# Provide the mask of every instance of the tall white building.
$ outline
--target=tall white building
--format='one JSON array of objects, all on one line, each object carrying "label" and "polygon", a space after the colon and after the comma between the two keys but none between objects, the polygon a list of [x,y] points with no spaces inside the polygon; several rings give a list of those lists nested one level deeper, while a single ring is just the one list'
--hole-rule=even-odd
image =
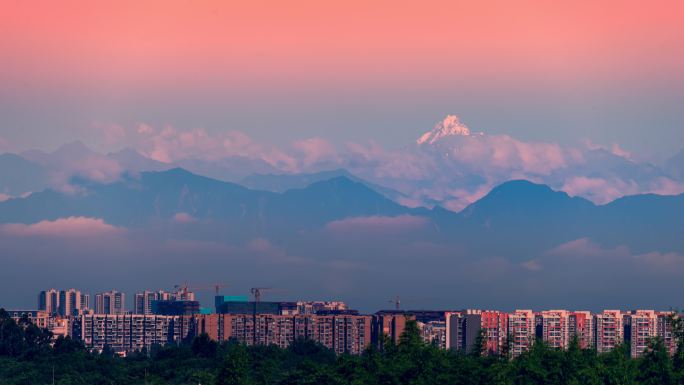
[{"label": "tall white building", "polygon": [[126,312],[125,303],[125,294],[117,291],[113,289],[112,291],[96,294],[95,299],[95,314],[123,314]]},{"label": "tall white building", "polygon": [[73,289],[61,290],[59,293],[59,309],[58,314],[62,316],[72,316],[81,314],[88,309],[89,301],[89,295],[81,293],[81,291],[71,288]]}]

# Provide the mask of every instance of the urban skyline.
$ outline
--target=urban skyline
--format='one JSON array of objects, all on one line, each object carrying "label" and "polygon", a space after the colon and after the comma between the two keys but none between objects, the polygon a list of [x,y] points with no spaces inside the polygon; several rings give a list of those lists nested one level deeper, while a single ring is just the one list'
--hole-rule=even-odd
[{"label": "urban skyline", "polygon": [[[105,344],[124,355],[144,348],[148,350],[154,345],[179,344],[191,337],[206,334],[217,342],[233,339],[247,345],[275,345],[284,348],[300,337],[314,340],[338,353],[360,354],[372,344],[381,348],[384,334],[397,344],[407,321],[417,320],[423,341],[441,348],[467,352],[473,349],[481,334],[483,350],[489,354],[500,354],[506,349],[514,358],[529,349],[537,338],[552,348],[566,349],[575,338],[581,349],[595,349],[600,353],[609,352],[622,343],[628,343],[632,358],[639,358],[654,337],[662,338],[670,354],[675,354],[676,343],[671,330],[671,316],[682,316],[673,311],[635,310],[605,310],[598,312],[579,310],[519,310],[509,311],[471,309],[463,310],[400,310],[399,298],[395,298],[395,310],[381,310],[367,315],[351,309],[343,302],[335,301],[256,302],[245,296],[215,295],[215,309],[202,308],[187,286],[176,286],[176,292],[148,291],[136,293],[135,311],[110,308],[101,303],[92,308],[78,307],[66,315],[64,305],[51,303],[51,299],[86,296],[76,289],[59,290],[51,289],[40,292],[37,310],[8,310],[11,317],[18,320],[27,315],[30,321],[53,332],[55,336],[68,336],[83,341],[89,349],[103,350]],[[123,293],[112,291],[96,294],[95,298],[121,297],[120,306],[125,302]],[[153,298],[150,305],[143,300]]]}]

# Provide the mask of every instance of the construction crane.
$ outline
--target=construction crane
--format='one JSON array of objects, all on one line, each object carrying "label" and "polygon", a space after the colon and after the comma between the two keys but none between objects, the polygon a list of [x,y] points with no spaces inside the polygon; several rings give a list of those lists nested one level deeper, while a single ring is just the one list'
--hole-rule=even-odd
[{"label": "construction crane", "polygon": [[395,310],[400,310],[400,306],[401,302],[399,296],[396,296],[395,299],[387,301],[390,303],[393,303],[395,306]]},{"label": "construction crane", "polygon": [[213,290],[218,297],[220,289],[230,286],[226,283],[216,283],[209,285],[194,286],[192,287],[188,286],[187,280],[184,284],[180,285],[175,285],[174,288],[185,297],[188,292],[202,291],[206,291]]},{"label": "construction crane", "polygon": [[262,292],[273,289],[269,287],[254,287],[250,289],[251,294],[254,296],[255,304],[260,302],[261,298]]}]

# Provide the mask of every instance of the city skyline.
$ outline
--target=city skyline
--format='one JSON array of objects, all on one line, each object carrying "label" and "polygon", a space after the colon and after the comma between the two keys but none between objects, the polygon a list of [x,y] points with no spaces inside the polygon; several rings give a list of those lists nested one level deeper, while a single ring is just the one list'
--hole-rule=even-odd
[{"label": "city skyline", "polygon": [[[675,311],[633,310],[604,310],[597,312],[582,310],[522,310],[504,311],[491,309],[435,310],[399,310],[400,300],[396,298],[395,309],[362,314],[340,301],[310,301],[260,302],[259,288],[252,289],[256,296],[252,302],[245,296],[226,296],[216,293],[214,310],[201,308],[193,293],[185,286],[172,293],[158,291],[149,309],[138,303],[138,295],[155,294],[149,290],[136,294],[135,311],[110,308],[102,303],[104,297],[115,298],[119,293],[115,290],[97,295],[94,309],[80,308],[65,313],[63,303],[57,303],[58,310],[50,309],[53,289],[40,292],[38,310],[5,309],[10,317],[18,321],[26,317],[28,321],[53,333],[53,338],[70,337],[83,342],[86,348],[101,352],[107,346],[123,356],[144,349],[149,350],[154,345],[180,345],[202,334],[217,342],[233,340],[246,345],[274,345],[284,349],[301,337],[318,342],[338,354],[360,354],[372,345],[382,349],[386,340],[398,344],[408,321],[415,321],[424,342],[442,349],[472,353],[476,346],[485,354],[519,356],[531,348],[535,341],[543,341],[548,348],[566,350],[575,342],[580,349],[595,349],[599,354],[608,353],[622,344],[627,344],[632,358],[640,358],[655,337],[661,338],[668,353],[674,356],[677,342],[672,329],[673,317],[682,316]],[[54,298],[63,300],[72,292],[78,299],[82,293],[74,289],[59,290]],[[124,307],[122,294],[119,306]]]}]

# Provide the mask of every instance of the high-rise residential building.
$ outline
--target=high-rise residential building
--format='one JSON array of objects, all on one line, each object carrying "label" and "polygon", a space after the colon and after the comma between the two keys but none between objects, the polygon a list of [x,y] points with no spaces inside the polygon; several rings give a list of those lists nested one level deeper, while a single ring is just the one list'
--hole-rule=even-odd
[{"label": "high-rise residential building", "polygon": [[623,342],[623,313],[619,310],[604,310],[603,312],[594,315],[595,331],[595,342],[597,352],[602,353],[608,352],[610,351]]},{"label": "high-rise residential building", "polygon": [[656,312],[652,310],[637,310],[627,314],[624,316],[629,318],[630,330],[630,345],[631,357],[636,358],[641,357],[651,340],[657,336],[657,327],[658,325]]},{"label": "high-rise residential building", "polygon": [[113,289],[112,291],[96,294],[95,299],[95,314],[123,314],[126,312],[125,307],[125,294],[117,291]]},{"label": "high-rise residential building", "polygon": [[38,310],[44,311],[50,315],[57,314],[59,310],[59,291],[53,288],[54,289],[45,290],[40,292],[38,302]]},{"label": "high-rise residential building", "polygon": [[68,289],[66,290],[61,290],[59,293],[59,309],[58,314],[62,316],[71,316],[80,314],[87,309],[87,306],[83,307],[89,302],[89,296],[84,297],[84,296],[79,290],[73,289]]},{"label": "high-rise residential building", "polygon": [[508,336],[508,314],[500,311],[488,311],[490,310],[481,312],[481,328],[484,339],[484,350],[489,354],[493,354],[497,355],[502,353],[502,349],[507,342]]},{"label": "high-rise residential building", "polygon": [[672,311],[668,311],[666,312],[657,312],[657,336],[662,338],[663,342],[665,346],[668,350],[671,356],[674,356],[677,350],[677,340],[673,334],[672,322],[671,317],[676,315],[676,313]]},{"label": "high-rise residential building", "polygon": [[568,333],[569,340],[571,341],[576,338],[580,348],[585,349],[593,348],[595,345],[594,336],[595,338],[594,323],[594,318],[590,311],[574,311],[569,314]]},{"label": "high-rise residential building", "polygon": [[91,308],[90,301],[90,295],[88,294],[81,293],[80,309],[83,311],[92,309]]},{"label": "high-rise residential building", "polygon": [[548,310],[537,313],[537,317],[541,325],[541,338],[550,348],[567,349],[569,342],[569,319],[570,313],[566,310]]},{"label": "high-rise residential building", "polygon": [[154,345],[178,344],[190,336],[193,326],[193,321],[190,317],[123,314],[87,314],[80,317],[80,337],[87,348],[101,351],[106,346],[116,352],[125,352],[138,351],[144,348],[148,350]]},{"label": "high-rise residential building", "polygon": [[204,332],[216,341],[224,341],[231,339],[249,345],[276,345],[282,348],[286,348],[295,340],[301,338],[312,340],[318,342],[339,354],[360,354],[371,344],[371,317],[354,315],[287,315],[264,314],[213,314],[209,315],[194,315],[196,336]]},{"label": "high-rise residential building", "polygon": [[175,293],[172,293],[161,290],[157,291],[145,291],[140,293],[136,293],[134,299],[134,314],[152,314],[152,303],[155,301],[165,301],[176,300]]},{"label": "high-rise residential building", "polygon": [[508,334],[509,338],[510,354],[514,357],[518,356],[529,349],[534,342],[535,332],[535,313],[531,310],[517,310],[514,312],[509,314],[508,319]]},{"label": "high-rise residential building", "polygon": [[372,341],[381,348],[386,335],[392,343],[397,344],[399,343],[400,338],[404,331],[408,320],[413,320],[414,316],[401,311],[380,311],[373,316],[372,323]]},{"label": "high-rise residential building", "polygon": [[447,312],[445,316],[445,321],[447,330],[446,345],[449,349],[467,352],[472,352],[481,329],[481,311],[469,309],[457,312]]}]

